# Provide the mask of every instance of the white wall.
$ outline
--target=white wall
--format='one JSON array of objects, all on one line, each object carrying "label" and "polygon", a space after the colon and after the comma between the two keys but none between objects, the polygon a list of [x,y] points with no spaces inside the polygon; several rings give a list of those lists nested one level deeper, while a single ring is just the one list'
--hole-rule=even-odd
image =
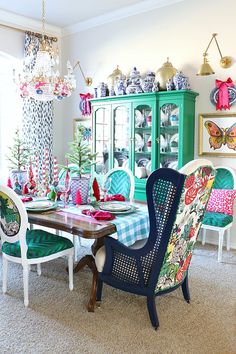
[{"label": "white wall", "polygon": [[[209,100],[210,91],[215,87],[215,78],[225,80],[230,76],[234,81],[235,77],[236,62],[230,69],[222,69],[219,65],[220,56],[214,42],[209,48],[209,62],[217,74],[207,77],[197,77],[196,73],[202,63],[202,56],[213,32],[218,33],[218,41],[223,55],[230,55],[236,60],[233,27],[235,22],[236,0],[228,0],[227,4],[220,0],[186,0],[170,7],[162,8],[97,27],[62,38],[63,62],[68,58],[73,62],[80,60],[85,75],[92,76],[94,81],[91,87],[95,87],[99,81],[106,81],[107,76],[114,70],[117,64],[126,75],[135,65],[142,74],[149,70],[156,71],[166,61],[166,57],[170,57],[170,60],[175,68],[182,70],[185,75],[189,77],[192,89],[200,93],[196,105],[196,121],[195,154],[198,158],[198,113],[215,113],[215,108]],[[72,124],[73,118],[81,116],[79,105],[79,92],[89,92],[93,93],[93,89],[84,85],[80,72],[76,71],[78,82],[78,87],[74,95],[63,103],[63,130],[62,143],[64,148],[72,138],[73,128]],[[236,169],[236,160],[232,158],[214,158],[208,157],[214,162],[212,163],[226,165]],[[236,249],[236,225],[232,232],[232,243]],[[236,105],[231,107],[231,112],[236,112]],[[214,242],[215,236],[209,240]]]}]

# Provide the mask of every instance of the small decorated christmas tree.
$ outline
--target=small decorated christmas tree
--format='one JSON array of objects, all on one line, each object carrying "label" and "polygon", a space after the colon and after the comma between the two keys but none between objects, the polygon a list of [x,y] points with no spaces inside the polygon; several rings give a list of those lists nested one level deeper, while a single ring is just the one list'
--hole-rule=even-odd
[{"label": "small decorated christmas tree", "polygon": [[80,123],[77,127],[76,137],[75,141],[69,143],[69,145],[71,152],[66,154],[66,158],[67,158],[69,163],[78,165],[78,172],[80,179],[83,173],[90,171],[89,170],[89,168],[96,162],[94,161],[96,154],[91,154],[90,148],[86,140],[85,136],[86,128],[81,124]]},{"label": "small decorated christmas tree", "polygon": [[26,145],[21,138],[19,129],[17,128],[15,132],[15,135],[13,139],[13,145],[9,148],[10,154],[6,156],[7,160],[11,163],[10,164],[9,168],[12,169],[19,171],[25,170],[25,169],[29,162],[29,157],[30,155],[29,150]]}]

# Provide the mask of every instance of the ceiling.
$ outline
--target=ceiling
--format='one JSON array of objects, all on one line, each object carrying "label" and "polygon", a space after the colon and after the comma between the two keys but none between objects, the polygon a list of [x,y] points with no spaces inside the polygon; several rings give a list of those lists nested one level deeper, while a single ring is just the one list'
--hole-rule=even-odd
[{"label": "ceiling", "polygon": [[[62,28],[65,27],[100,16],[122,9],[126,7],[143,3],[150,3],[150,0],[75,0],[46,0],[46,22],[52,25],[57,26]],[[12,1],[6,0],[0,0],[0,9],[18,15],[34,19],[35,20],[41,20],[42,14],[42,0],[16,0]],[[158,1],[163,3],[163,0],[158,0]]]}]

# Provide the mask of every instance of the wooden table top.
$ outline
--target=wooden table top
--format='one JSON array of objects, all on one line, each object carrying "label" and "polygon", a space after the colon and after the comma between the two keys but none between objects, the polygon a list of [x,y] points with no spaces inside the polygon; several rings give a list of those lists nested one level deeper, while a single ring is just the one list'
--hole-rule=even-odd
[{"label": "wooden table top", "polygon": [[75,215],[63,212],[51,211],[52,212],[38,213],[28,212],[28,220],[30,224],[34,224],[51,228],[67,232],[84,238],[91,239],[95,239],[110,235],[116,231],[115,225],[111,223],[98,222],[94,223],[91,219],[85,217],[82,219],[76,219]]}]

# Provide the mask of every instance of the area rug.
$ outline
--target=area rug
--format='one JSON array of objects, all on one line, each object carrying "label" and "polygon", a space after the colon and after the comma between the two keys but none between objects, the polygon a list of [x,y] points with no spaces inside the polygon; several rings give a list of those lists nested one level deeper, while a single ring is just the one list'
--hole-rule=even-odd
[{"label": "area rug", "polygon": [[[223,263],[217,263],[217,250],[215,246],[197,244],[189,271],[191,303],[187,304],[183,299],[180,288],[175,292],[156,299],[156,303],[160,324],[159,330],[155,331],[150,323],[146,307],[146,299],[142,297],[120,291],[104,285],[103,300],[100,308],[96,308],[95,313],[88,313],[86,309],[92,277],[88,267],[74,275],[74,290],[69,292],[65,258],[57,260],[42,265],[42,275],[38,277],[34,267],[30,273],[29,298],[29,308],[25,309],[23,303],[23,286],[21,265],[9,264],[8,292],[5,296],[0,289],[0,353],[14,354],[25,353],[80,353],[103,354],[119,353],[182,354],[231,354],[236,353],[236,251],[223,251]],[[90,249],[81,247],[80,257]],[[2,272],[0,268],[0,287],[2,284]],[[3,261],[0,256],[0,267]]]}]

